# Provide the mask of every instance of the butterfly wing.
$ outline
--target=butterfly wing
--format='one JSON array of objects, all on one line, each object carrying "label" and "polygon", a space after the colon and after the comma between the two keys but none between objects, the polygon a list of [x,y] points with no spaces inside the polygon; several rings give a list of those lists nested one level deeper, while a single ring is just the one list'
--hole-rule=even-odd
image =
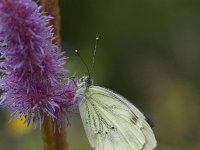
[{"label": "butterfly wing", "polygon": [[91,86],[86,90],[84,98],[79,101],[79,107],[81,116],[86,133],[90,143],[92,147],[96,150],[151,150],[155,148],[157,144],[154,134],[151,128],[147,122],[144,115],[132,104],[123,97],[115,93],[110,90],[97,86]]}]

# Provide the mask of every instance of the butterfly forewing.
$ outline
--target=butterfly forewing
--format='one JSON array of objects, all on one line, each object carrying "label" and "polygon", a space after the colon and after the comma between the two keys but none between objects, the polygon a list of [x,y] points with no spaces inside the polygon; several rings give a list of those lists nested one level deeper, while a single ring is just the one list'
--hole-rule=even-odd
[{"label": "butterfly forewing", "polygon": [[107,89],[97,86],[90,86],[87,90],[83,99],[79,101],[79,105],[81,116],[84,126],[87,135],[90,143],[95,150],[150,150],[156,147],[156,141],[152,130],[146,121],[144,115],[133,105],[121,96]]}]

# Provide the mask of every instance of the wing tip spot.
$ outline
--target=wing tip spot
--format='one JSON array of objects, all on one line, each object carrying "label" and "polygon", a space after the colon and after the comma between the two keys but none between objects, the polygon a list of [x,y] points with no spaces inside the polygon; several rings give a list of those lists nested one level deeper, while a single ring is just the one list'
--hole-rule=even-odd
[{"label": "wing tip spot", "polygon": [[134,124],[136,124],[138,119],[138,117],[134,115],[131,119],[131,122]]}]

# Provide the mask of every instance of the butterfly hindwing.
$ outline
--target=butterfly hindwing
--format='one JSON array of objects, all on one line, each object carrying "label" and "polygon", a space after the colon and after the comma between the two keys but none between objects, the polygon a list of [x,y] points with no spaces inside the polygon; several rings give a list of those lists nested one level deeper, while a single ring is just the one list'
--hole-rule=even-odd
[{"label": "butterfly hindwing", "polygon": [[144,116],[136,107],[121,96],[107,89],[97,86],[91,85],[87,90],[83,99],[79,103],[79,107],[81,116],[87,136],[92,147],[98,150],[150,150],[156,147],[156,141],[153,132],[151,128],[146,121]]}]

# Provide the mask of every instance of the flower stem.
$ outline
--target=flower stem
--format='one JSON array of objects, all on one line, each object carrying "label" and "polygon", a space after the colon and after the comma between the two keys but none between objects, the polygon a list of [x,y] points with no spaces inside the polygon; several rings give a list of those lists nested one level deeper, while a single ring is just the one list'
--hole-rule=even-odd
[{"label": "flower stem", "polygon": [[46,13],[47,11],[47,15],[49,15],[53,17],[53,18],[50,22],[50,26],[51,24],[54,28],[54,32],[53,30],[54,33],[56,38],[54,42],[56,43],[59,47],[61,43],[60,30],[60,13],[59,4],[59,0],[40,0],[40,3],[43,8]]},{"label": "flower stem", "polygon": [[[45,118],[42,130],[44,145],[44,149],[47,150],[66,150],[68,149],[67,144],[66,128],[64,127],[62,127],[60,133],[58,130],[54,131],[52,126],[53,122],[50,117],[46,116],[45,117]],[[59,4],[59,0],[40,0],[40,3],[44,10],[47,14],[48,15],[52,16],[54,18],[50,21],[50,25],[52,25],[54,29],[53,31],[56,38],[55,39],[53,42],[59,46],[60,46],[61,42],[60,31],[60,13]]]},{"label": "flower stem", "polygon": [[66,136],[66,128],[64,126],[60,129],[60,133],[58,130],[54,131],[53,127],[53,123],[52,119],[48,116],[46,114],[42,128],[42,134],[44,146],[44,150],[67,150],[68,146],[66,140],[67,139]]},{"label": "flower stem", "polygon": [[66,133],[66,127],[64,126],[63,125],[60,132],[56,131],[53,136],[54,145],[52,146],[54,146],[54,150],[67,150],[68,149],[68,145],[66,141],[67,138]]},{"label": "flower stem", "polygon": [[44,145],[44,150],[53,150],[53,141],[52,136],[53,138],[53,134],[52,130],[53,132],[52,125],[49,123],[51,122],[50,117],[49,117],[45,115],[44,122],[42,128],[42,137]]}]

